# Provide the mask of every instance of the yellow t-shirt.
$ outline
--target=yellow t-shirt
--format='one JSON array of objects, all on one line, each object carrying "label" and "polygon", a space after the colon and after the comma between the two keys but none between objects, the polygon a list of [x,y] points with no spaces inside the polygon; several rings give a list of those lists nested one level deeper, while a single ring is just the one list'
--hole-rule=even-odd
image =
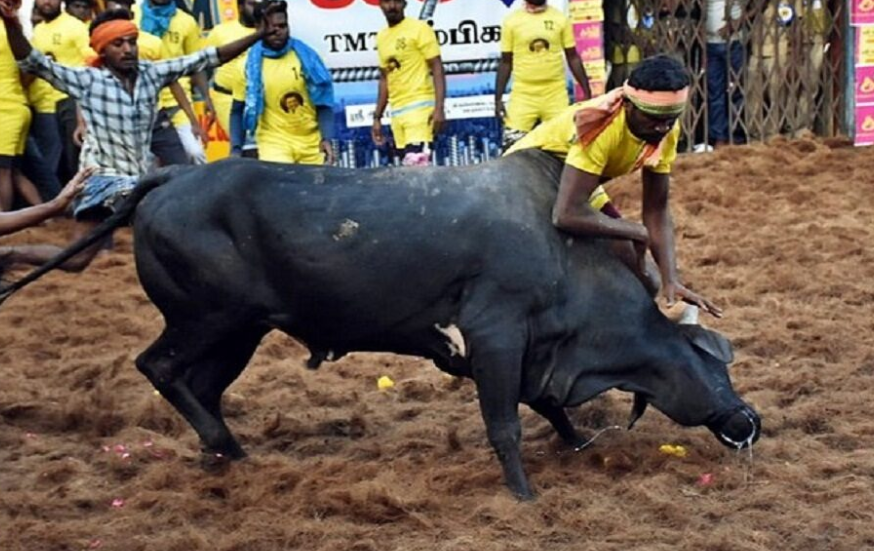
[{"label": "yellow t-shirt", "polygon": [[[633,171],[638,157],[645,143],[631,133],[626,123],[625,108],[621,108],[619,113],[594,141],[584,148],[578,142],[573,116],[576,111],[590,102],[600,101],[596,98],[569,106],[561,115],[541,124],[511,147],[508,153],[529,148],[539,148],[565,158],[565,163],[578,169],[592,174],[601,175],[605,180],[615,178]],[[678,120],[674,127],[664,140],[661,157],[656,165],[648,168],[656,173],[669,174],[676,159],[680,128],[680,124]]]},{"label": "yellow t-shirt", "polygon": [[[164,47],[164,59],[170,59],[195,53],[202,48],[201,30],[193,17],[179,8],[170,21],[169,26],[163,37],[160,37]],[[178,105],[169,88],[165,87],[162,91],[159,100],[159,107],[164,108],[172,108]],[[190,100],[190,77],[183,77],[178,81]],[[141,29],[141,13],[134,5],[134,20]],[[183,120],[188,121],[184,114],[179,113]],[[174,118],[174,123],[179,119]]]},{"label": "yellow t-shirt", "polygon": [[[76,67],[84,66],[89,58],[96,55],[89,45],[89,34],[87,25],[75,17],[63,11],[53,20],[40,23],[33,28],[32,46],[62,65]],[[57,102],[67,97],[66,94],[56,89],[43,79],[36,78],[28,88],[28,98],[37,113],[55,113]]]},{"label": "yellow t-shirt", "polygon": [[[262,81],[264,89],[264,109],[258,122],[255,139],[257,143],[284,141],[282,136],[298,136],[309,135],[319,130],[316,110],[309,97],[299,59],[295,51],[290,51],[284,56],[277,59],[264,58],[262,66]],[[245,102],[246,90],[245,65],[236,72],[232,87],[234,100]]]},{"label": "yellow t-shirt", "polygon": [[[246,27],[237,20],[233,20],[218,25],[213,28],[205,40],[205,46],[209,46],[220,47],[247,36],[253,33],[257,29]],[[230,90],[233,90],[234,75],[245,66],[246,53],[244,53],[218,68],[215,73],[215,83],[220,86]]]},{"label": "yellow t-shirt", "polygon": [[8,102],[20,104],[26,104],[27,100],[20,79],[19,69],[17,65],[8,43],[5,25],[0,24],[0,103]]},{"label": "yellow t-shirt", "polygon": [[534,14],[521,10],[514,11],[506,17],[502,25],[501,44],[501,52],[513,54],[513,92],[522,92],[528,94],[537,94],[541,89],[558,84],[564,85],[566,78],[564,49],[576,47],[570,21],[558,10],[549,6],[544,12]]},{"label": "yellow t-shirt", "polygon": [[387,74],[388,98],[393,112],[416,103],[435,100],[435,93],[432,76],[427,61],[441,55],[435,32],[426,22],[407,17],[393,27],[386,27],[377,33],[377,46],[380,66]]},{"label": "yellow t-shirt", "polygon": [[139,59],[153,62],[165,59],[163,51],[163,43],[161,39],[156,36],[140,30],[137,41],[138,47],[138,53]]}]

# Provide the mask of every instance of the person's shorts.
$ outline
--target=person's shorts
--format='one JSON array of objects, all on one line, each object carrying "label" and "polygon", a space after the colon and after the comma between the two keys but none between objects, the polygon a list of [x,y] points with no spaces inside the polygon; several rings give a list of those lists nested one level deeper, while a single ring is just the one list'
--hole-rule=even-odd
[{"label": "person's shorts", "polygon": [[98,222],[107,218],[115,211],[120,202],[129,195],[138,182],[138,177],[131,176],[94,175],[85,182],[84,189],[75,202],[73,212],[76,220]]},{"label": "person's shorts", "polygon": [[297,135],[285,134],[274,139],[264,136],[256,135],[258,154],[258,159],[263,161],[292,164],[324,165],[325,157],[320,149],[321,137],[320,132],[316,131],[305,135]]},{"label": "person's shorts", "polygon": [[188,157],[178,133],[173,125],[167,110],[160,109],[153,127],[150,148],[151,153],[157,157],[161,166],[178,165],[183,165],[188,164]]},{"label": "person's shorts", "polygon": [[409,144],[432,143],[434,139],[431,117],[434,111],[434,103],[429,101],[415,104],[392,111],[391,126],[396,149],[402,150]]},{"label": "person's shorts", "polygon": [[24,152],[32,115],[31,110],[24,104],[0,101],[0,168],[11,168],[13,164],[13,158],[22,156]]},{"label": "person's shorts", "polygon": [[530,132],[538,122],[545,122],[562,113],[569,105],[569,96],[564,81],[554,86],[540,89],[537,94],[528,93],[524,89],[512,90],[507,108],[507,116],[504,122],[505,129],[526,132]]}]

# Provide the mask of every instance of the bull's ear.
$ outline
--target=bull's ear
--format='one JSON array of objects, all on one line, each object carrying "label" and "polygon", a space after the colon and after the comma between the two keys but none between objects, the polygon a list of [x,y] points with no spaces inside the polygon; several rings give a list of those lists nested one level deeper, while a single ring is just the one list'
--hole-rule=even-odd
[{"label": "bull's ear", "polygon": [[730,364],[734,359],[733,349],[728,339],[716,332],[697,325],[691,325],[681,324],[677,326],[690,341],[693,345],[717,359],[726,364]]}]

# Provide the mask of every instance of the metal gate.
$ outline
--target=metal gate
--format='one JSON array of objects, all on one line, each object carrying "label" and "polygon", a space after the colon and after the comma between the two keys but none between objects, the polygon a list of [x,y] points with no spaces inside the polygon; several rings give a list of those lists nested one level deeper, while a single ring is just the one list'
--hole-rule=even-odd
[{"label": "metal gate", "polygon": [[693,75],[690,105],[682,121],[685,139],[681,147],[687,151],[697,144],[719,142],[738,143],[766,139],[777,134],[795,135],[807,131],[823,136],[831,136],[841,132],[847,106],[842,91],[846,83],[844,51],[846,2],[841,0],[604,0],[606,57],[611,66],[608,88],[619,85],[642,58],[657,53],[675,54],[684,60]]}]

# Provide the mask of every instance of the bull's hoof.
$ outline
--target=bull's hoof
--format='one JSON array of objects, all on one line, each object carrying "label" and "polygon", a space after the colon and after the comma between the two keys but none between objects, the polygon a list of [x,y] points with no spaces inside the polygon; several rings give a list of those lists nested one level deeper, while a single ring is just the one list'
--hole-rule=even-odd
[{"label": "bull's hoof", "polygon": [[525,490],[527,491],[521,492],[513,491],[514,496],[516,497],[518,501],[523,502],[531,502],[535,501],[537,497],[536,493],[535,493],[530,490]]},{"label": "bull's hoof", "polygon": [[201,455],[200,466],[204,471],[215,474],[223,474],[229,469],[232,459],[221,454],[209,453],[204,453]]},{"label": "bull's hoof", "polygon": [[200,462],[201,468],[205,471],[216,474],[222,474],[228,471],[232,463],[246,457],[246,454],[241,449],[239,454],[229,454],[213,452],[204,450],[201,455]]}]

